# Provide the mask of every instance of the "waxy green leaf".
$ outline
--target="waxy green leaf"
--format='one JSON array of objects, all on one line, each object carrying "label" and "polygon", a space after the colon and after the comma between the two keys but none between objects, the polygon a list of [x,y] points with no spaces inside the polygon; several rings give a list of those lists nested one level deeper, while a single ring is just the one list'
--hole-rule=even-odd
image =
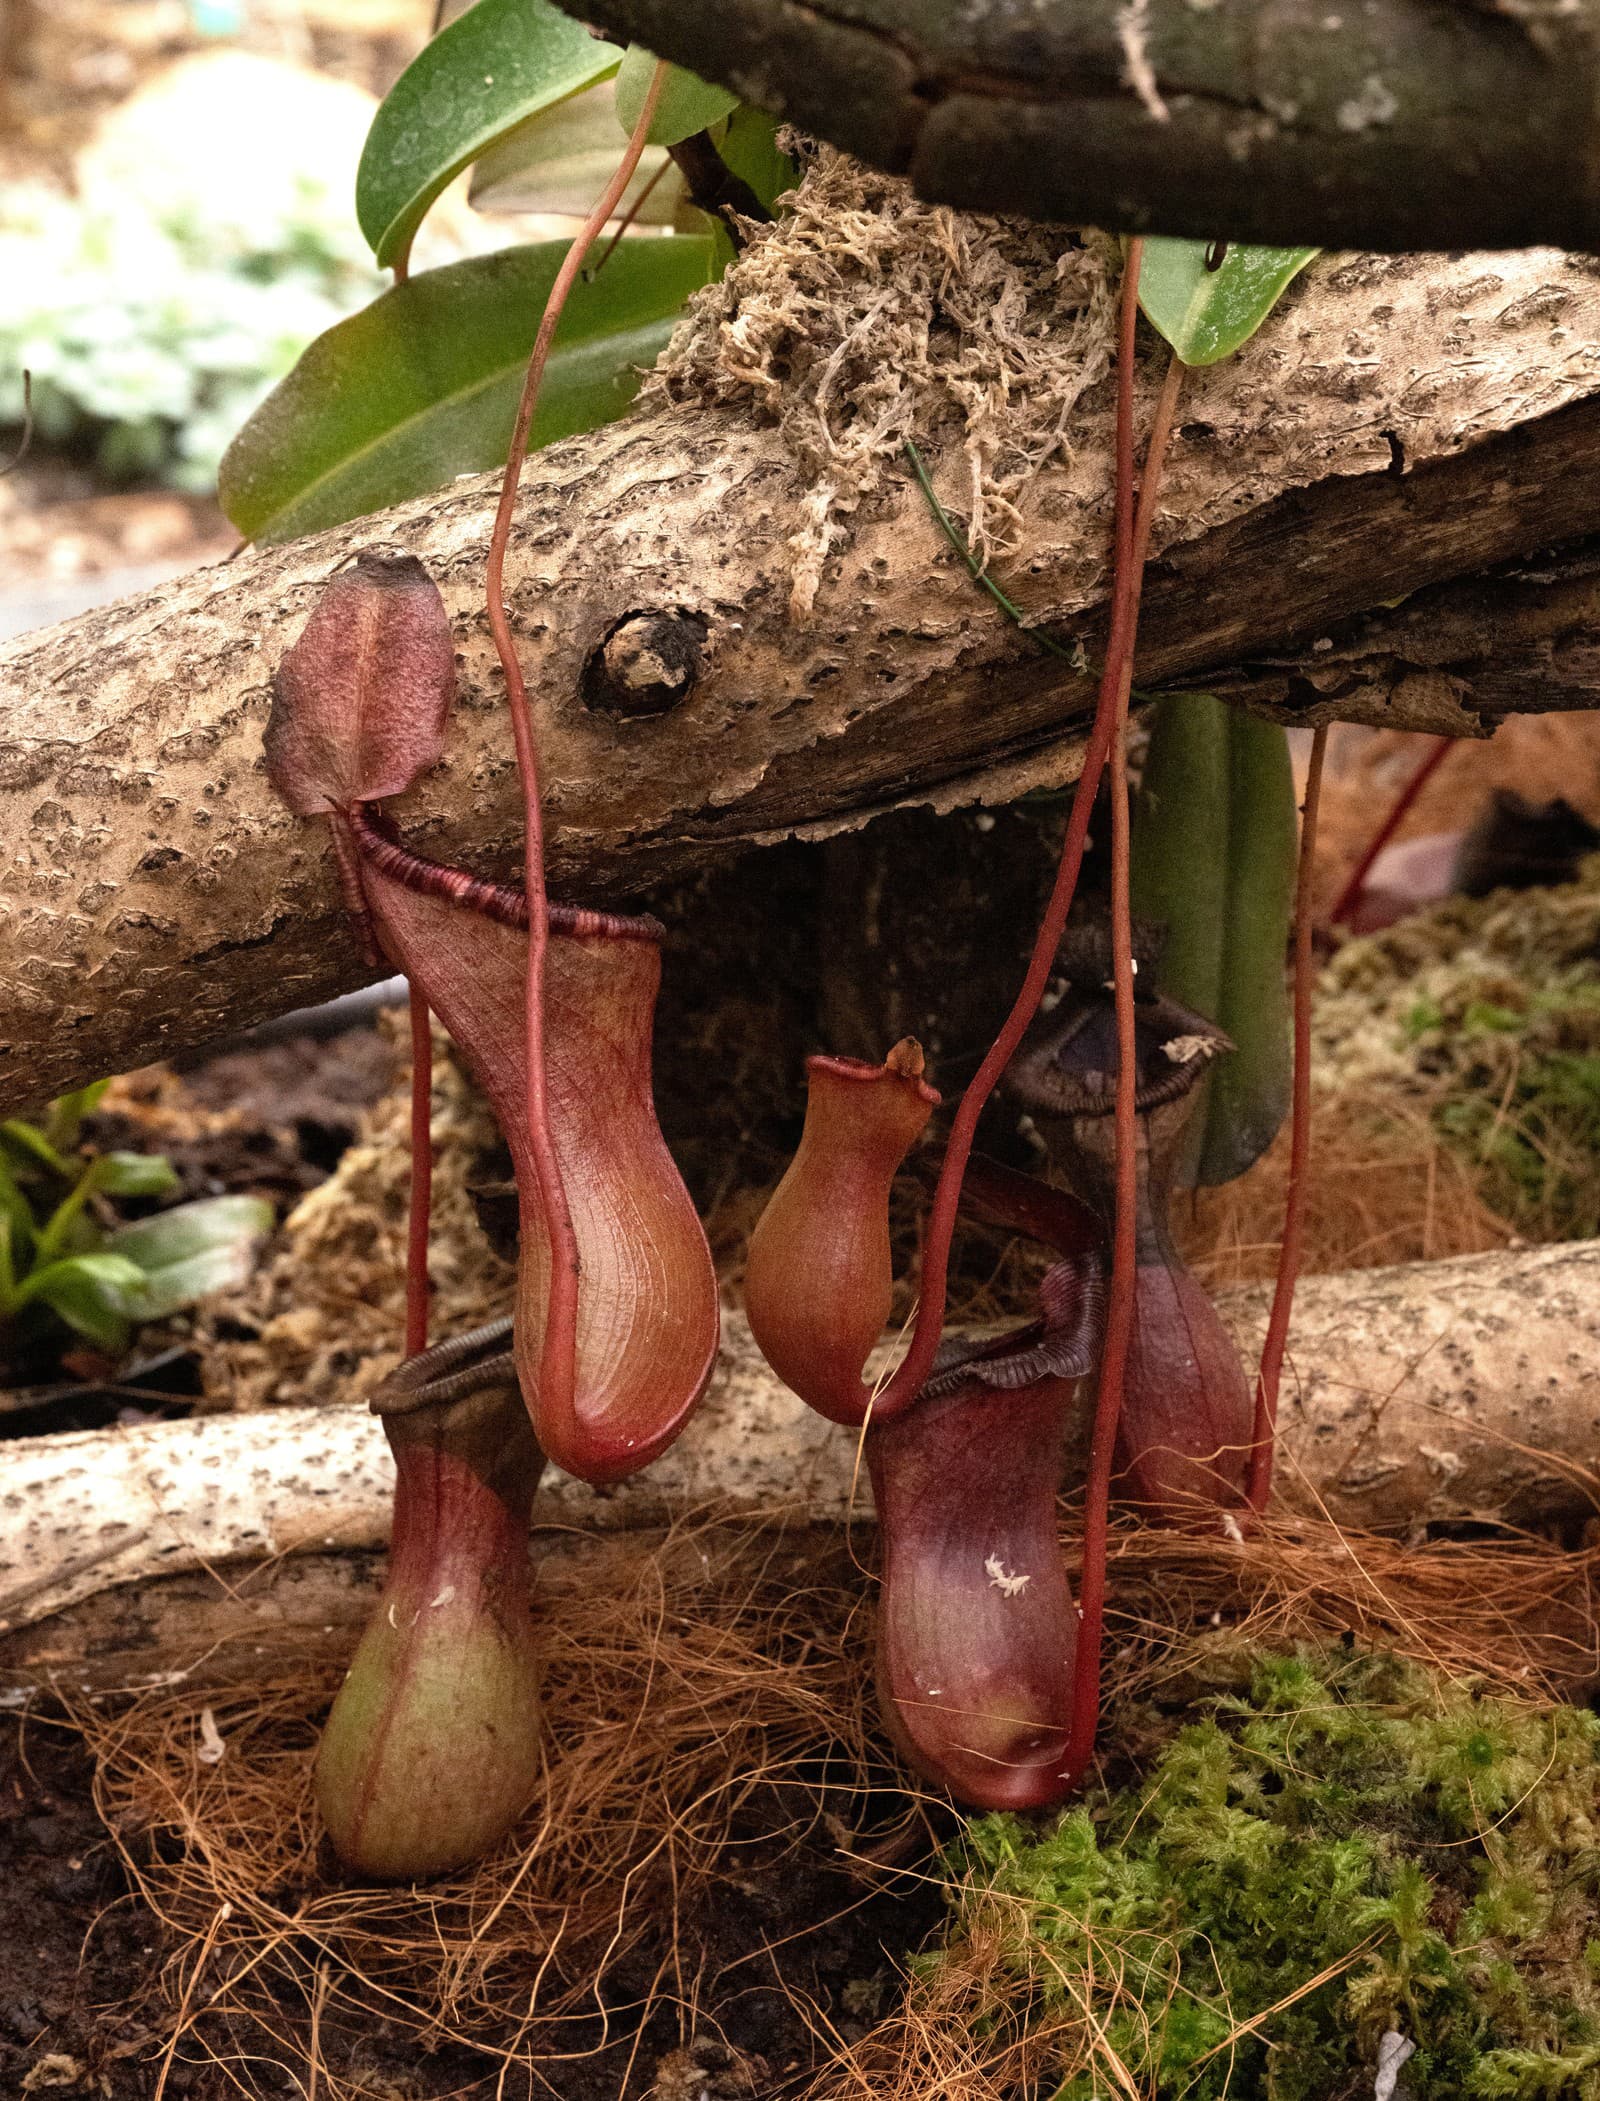
[{"label": "waxy green leaf", "polygon": [[273,1207],[263,1199],[240,1194],[200,1199],[119,1228],[108,1237],[106,1252],[132,1262],[140,1273],[138,1284],[127,1289],[126,1308],[140,1320],[159,1318],[183,1308],[212,1293],[244,1283],[252,1272],[261,1243],[274,1227]]},{"label": "waxy green leaf", "polygon": [[[1232,354],[1259,328],[1288,285],[1319,251],[1314,248],[1268,248],[1153,237],[1145,239],[1139,285],[1139,305],[1186,365],[1208,365]],[[1220,253],[1221,261],[1215,269],[1208,267],[1208,259]]]},{"label": "waxy green leaf", "polygon": [[[619,155],[614,83],[603,83],[523,124],[489,150],[475,165],[468,202],[486,213],[538,212],[585,216],[615,168]],[[777,120],[741,104],[710,130],[712,142],[734,173],[746,182],[769,211],[800,179],[794,162],[776,146]],[[617,212],[635,224],[697,228],[705,223],[689,202],[683,175],[669,166],[665,147],[647,146]]]},{"label": "waxy green leaf", "polygon": [[[711,85],[683,67],[671,65],[647,136],[647,144],[667,148],[716,124],[738,106],[738,96],[721,87]],[[657,57],[639,44],[631,44],[625,54],[615,84],[615,113],[625,135],[632,136],[657,66]]]},{"label": "waxy green leaf", "polygon": [[[460,474],[499,467],[505,458],[523,374],[541,313],[568,243],[514,248],[421,274],[320,336],[241,430],[222,461],[218,488],[224,510],[243,534],[260,541],[282,540],[328,527],[441,487]],[[534,448],[612,420],[624,412],[637,390],[638,372],[658,356],[688,295],[709,279],[712,249],[704,236],[623,240],[593,279],[575,285],[557,332],[532,431]]]},{"label": "waxy green leaf", "polygon": [[382,267],[402,262],[428,209],[451,180],[495,142],[539,112],[551,108],[615,72],[623,57],[619,47],[593,39],[583,26],[545,0],[479,0],[434,38],[395,83],[374,117],[357,174],[356,205],[359,224]]},{"label": "waxy green leaf", "polygon": [[[605,188],[621,156],[613,81],[606,80],[522,123],[483,154],[474,165],[468,203],[484,213],[543,213],[585,218]],[[635,225],[676,226],[687,206],[684,178],[667,164],[666,148],[647,146],[617,209]]]},{"label": "waxy green leaf", "polygon": [[734,109],[721,132],[712,134],[720,155],[734,173],[746,182],[768,211],[775,211],[778,198],[794,188],[801,177],[794,160],[777,145],[778,120],[764,112],[742,105]]},{"label": "waxy green leaf", "polygon": [[1211,1185],[1236,1178],[1270,1145],[1288,1109],[1291,1074],[1286,956],[1296,874],[1297,829],[1293,776],[1285,732],[1205,695],[1170,697],[1157,704],[1132,827],[1132,901],[1136,914],[1167,923],[1168,938],[1157,972],[1159,990],[1225,1029],[1237,1050],[1215,1062],[1189,1128],[1181,1180]]}]

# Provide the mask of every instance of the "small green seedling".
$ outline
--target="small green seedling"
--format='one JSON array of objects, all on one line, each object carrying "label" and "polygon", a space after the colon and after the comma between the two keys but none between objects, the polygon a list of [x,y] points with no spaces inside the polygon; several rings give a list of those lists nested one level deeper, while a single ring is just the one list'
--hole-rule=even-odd
[{"label": "small green seedling", "polygon": [[106,1225],[96,1214],[103,1198],[162,1198],[179,1188],[178,1174],[164,1157],[114,1149],[85,1160],[76,1152],[83,1122],[99,1101],[107,1083],[101,1082],[55,1101],[42,1125],[15,1118],[0,1123],[0,1351],[40,1316],[52,1316],[109,1354],[121,1354],[138,1322],[163,1317],[248,1276],[258,1244],[272,1226],[272,1206],[248,1195],[203,1199],[124,1226]]}]

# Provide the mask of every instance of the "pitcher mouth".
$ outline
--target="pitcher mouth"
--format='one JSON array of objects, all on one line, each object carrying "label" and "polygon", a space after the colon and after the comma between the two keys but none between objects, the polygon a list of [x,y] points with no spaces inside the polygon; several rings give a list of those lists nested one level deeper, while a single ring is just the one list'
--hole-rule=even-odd
[{"label": "pitcher mouth", "polygon": [[[1108,992],[1099,988],[1070,995],[1072,1012],[1051,1017],[1050,1030],[1022,1049],[1007,1070],[1007,1090],[1031,1111],[1060,1116],[1110,1117],[1114,1114],[1119,1060],[1114,1004]],[[1135,1036],[1137,1066],[1136,1111],[1141,1113],[1185,1097],[1203,1077],[1212,1059],[1235,1049],[1231,1038],[1213,1023],[1161,995],[1149,994],[1136,999]]]}]

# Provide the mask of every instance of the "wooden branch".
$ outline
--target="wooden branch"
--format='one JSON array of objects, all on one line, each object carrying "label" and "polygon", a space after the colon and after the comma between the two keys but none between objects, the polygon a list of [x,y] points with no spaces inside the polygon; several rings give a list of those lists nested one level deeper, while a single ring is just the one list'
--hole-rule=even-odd
[{"label": "wooden branch", "polygon": [[[909,800],[946,808],[1070,778],[1093,681],[1041,652],[969,583],[908,474],[896,476],[850,521],[808,616],[791,613],[791,539],[811,494],[776,432],[728,410],[660,409],[544,453],[530,467],[508,563],[508,593],[544,748],[557,893],[603,902],[789,833],[825,837]],[[302,542],[262,549],[0,651],[0,1110],[27,1106],[76,1083],[206,1041],[362,982],[321,826],[296,822],[272,798],[259,758],[272,672],[329,574],[358,547],[380,542],[416,552],[440,581],[457,633],[463,696],[446,765],[395,812],[415,845],[505,875],[518,866],[517,795],[501,685],[481,610],[493,482],[478,476],[433,497]],[[1146,602],[1140,684],[1205,678],[1246,661],[1316,653],[1332,622],[1591,530],[1600,458],[1600,283],[1585,262],[1545,254],[1331,262],[1310,273],[1240,358],[1189,383]],[[1039,475],[1025,501],[1020,557],[1000,572],[1017,597],[1092,663],[1098,649],[1110,500],[1109,398],[1087,400],[1067,464]],[[1469,698],[1442,678],[1387,691],[1256,693],[1261,705],[1468,735],[1484,727]],[[674,648],[688,675],[667,695],[634,687],[641,643]],[[1494,705],[1547,706],[1535,683]],[[958,453],[944,478],[954,501],[966,466]]]},{"label": "wooden branch", "polygon": [[1362,6],[1296,6],[1292,0],[1236,0],[1221,8],[1180,0],[1059,0],[1024,8],[1009,0],[562,0],[572,13],[680,62],[881,168],[907,175],[930,200],[1069,223],[1256,242],[1393,249],[1560,243],[1582,249],[1600,246],[1600,210],[1589,170],[1599,148],[1600,61],[1595,0],[1570,4],[1437,4],[1437,0],[1370,0]]},{"label": "wooden branch", "polygon": [[1312,652],[1260,658],[1204,680],[1205,690],[1265,713],[1313,718],[1330,708],[1400,724],[1433,702],[1454,702],[1488,725],[1515,713],[1600,710],[1600,543],[1590,538],[1535,561],[1417,592],[1398,607],[1377,609],[1330,624]]},{"label": "wooden branch", "polygon": [[[1526,1525],[1594,1513],[1600,1480],[1591,1469],[1600,1443],[1600,1242],[1305,1279],[1297,1303],[1281,1428],[1280,1501],[1354,1529],[1410,1531],[1433,1522]],[[84,1601],[164,1577],[289,1556],[369,1554],[387,1539],[392,1472],[380,1426],[364,1410],[279,1410],[0,1445],[0,1501],[10,1518],[0,1549],[0,1688],[34,1682],[62,1652],[58,1630],[21,1631]],[[730,1317],[713,1392],[683,1439],[650,1471],[603,1493],[556,1475],[535,1504],[535,1525],[581,1534],[665,1525],[693,1511],[784,1512],[803,1521],[835,1523],[871,1515],[853,1435],[808,1412],[765,1367],[741,1318]],[[1258,1353],[1268,1293],[1255,1286],[1222,1296],[1223,1312],[1248,1362]],[[106,1607],[98,1624],[140,1623],[144,1607]],[[229,1574],[226,1587],[255,1598],[258,1587]],[[233,1630],[248,1633],[258,1610],[252,1604]],[[351,1576],[358,1611],[368,1578]]]}]

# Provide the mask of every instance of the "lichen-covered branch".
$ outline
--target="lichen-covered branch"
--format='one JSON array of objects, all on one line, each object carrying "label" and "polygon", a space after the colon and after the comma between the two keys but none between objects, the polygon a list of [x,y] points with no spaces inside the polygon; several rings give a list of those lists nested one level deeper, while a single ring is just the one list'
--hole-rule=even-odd
[{"label": "lichen-covered branch", "polygon": [[566,6],[624,41],[633,38],[884,169],[906,174],[928,199],[1066,223],[1258,242],[1399,250],[1556,242],[1577,248],[1600,247],[1600,207],[1591,172],[1600,147],[1600,12],[1592,0],[1473,5],[1469,0],[1378,0],[1307,8],[1288,0],[1052,0],[1042,7],[1011,0],[565,0]]},{"label": "lichen-covered branch", "polygon": [[[1100,642],[1110,499],[1109,394],[1102,384],[1078,401],[1060,453],[1020,488],[1001,579],[1084,666],[1044,654],[972,585],[898,460],[836,522],[808,612],[794,610],[796,546],[816,525],[819,482],[759,400],[661,405],[531,462],[512,540],[507,592],[544,751],[556,894],[604,903],[757,843],[854,827],[897,803],[998,800],[1071,775]],[[263,550],[10,645],[0,656],[0,1100],[9,1111],[362,982],[322,828],[289,817],[267,785],[260,752],[273,672],[330,573],[363,545],[408,549],[437,577],[453,622],[462,693],[445,766],[393,809],[417,847],[504,876],[519,863],[518,801],[500,677],[483,619],[483,570],[495,485],[485,476],[317,538]],[[1591,531],[1600,456],[1600,283],[1583,263],[1548,252],[1521,257],[1331,260],[1307,276],[1238,361],[1195,377],[1171,461],[1142,630],[1141,685],[1199,679],[1272,656],[1320,664],[1333,622]],[[1424,680],[1259,691],[1263,705],[1471,735],[1484,726],[1473,690],[1444,673]],[[923,433],[945,500],[965,511],[972,470],[957,427]],[[1533,681],[1484,710],[1550,705]]]},{"label": "lichen-covered branch", "polygon": [[[1431,1523],[1531,1525],[1594,1513],[1600,1486],[1591,1466],[1600,1432],[1600,1243],[1584,1243],[1303,1279],[1287,1371],[1280,1429],[1279,1503],[1353,1529],[1408,1532]],[[363,1409],[296,1407],[0,1445],[0,1497],[11,1517],[0,1551],[0,1692],[12,1670],[27,1679],[61,1652],[48,1627],[32,1642],[16,1631],[96,1594],[214,1565],[382,1546],[389,1525],[393,1468],[379,1423]],[[551,1471],[534,1504],[534,1524],[583,1531],[649,1527],[720,1506],[836,1524],[871,1515],[858,1475],[854,1435],[808,1411],[774,1376],[735,1315],[705,1406],[678,1444],[644,1475],[603,1494]],[[1269,1291],[1255,1285],[1220,1295],[1222,1315],[1248,1359],[1258,1351]],[[1070,1473],[1082,1472],[1081,1422]]]}]

